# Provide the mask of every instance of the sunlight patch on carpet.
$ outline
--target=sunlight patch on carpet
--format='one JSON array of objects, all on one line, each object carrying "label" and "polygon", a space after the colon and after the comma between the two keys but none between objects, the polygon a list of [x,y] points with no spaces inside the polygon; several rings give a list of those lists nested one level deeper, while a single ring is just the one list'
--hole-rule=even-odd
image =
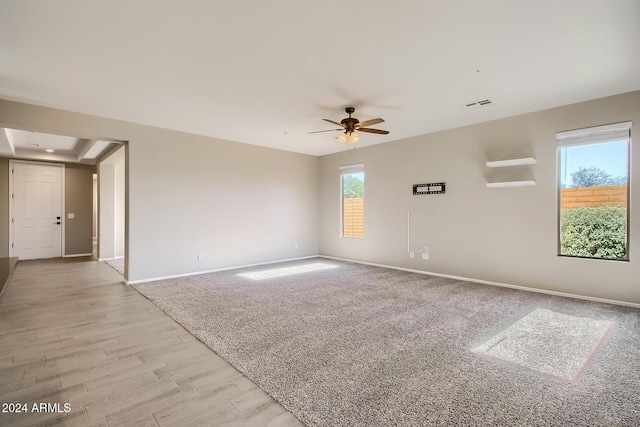
[{"label": "sunlight patch on carpet", "polygon": [[299,265],[257,271],[238,274],[240,276],[256,280],[260,280],[273,278],[305,273],[337,268],[337,266],[323,263],[311,263],[307,264]]},{"label": "sunlight patch on carpet", "polygon": [[600,348],[615,325],[615,321],[607,319],[594,319],[574,316],[545,309],[538,308],[526,316],[471,351],[475,353],[522,367],[559,379],[570,382],[577,382],[596,356]]}]

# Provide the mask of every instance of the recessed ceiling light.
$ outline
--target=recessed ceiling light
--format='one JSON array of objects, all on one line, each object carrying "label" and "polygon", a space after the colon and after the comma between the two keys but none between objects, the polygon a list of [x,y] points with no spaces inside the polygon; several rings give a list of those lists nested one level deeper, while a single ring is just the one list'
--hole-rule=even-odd
[{"label": "recessed ceiling light", "polygon": [[50,149],[46,149],[46,152],[51,153],[55,152],[53,151],[55,150],[48,148]]}]

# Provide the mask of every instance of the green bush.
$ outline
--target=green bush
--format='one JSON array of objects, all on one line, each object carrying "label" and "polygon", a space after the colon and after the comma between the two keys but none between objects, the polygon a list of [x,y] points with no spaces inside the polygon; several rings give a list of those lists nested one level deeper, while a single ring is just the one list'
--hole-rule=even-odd
[{"label": "green bush", "polygon": [[626,239],[627,209],[622,207],[608,207],[604,206],[595,208],[584,207],[564,210],[561,214],[560,233],[560,254],[566,255],[595,258],[612,259],[626,259]]}]

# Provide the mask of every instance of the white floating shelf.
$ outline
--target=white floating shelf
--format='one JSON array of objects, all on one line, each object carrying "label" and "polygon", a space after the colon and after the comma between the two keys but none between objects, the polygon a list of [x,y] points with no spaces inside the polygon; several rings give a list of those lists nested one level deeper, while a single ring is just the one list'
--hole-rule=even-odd
[{"label": "white floating shelf", "polygon": [[486,162],[486,166],[494,168],[499,167],[507,167],[514,166],[527,165],[536,164],[536,159],[529,157],[527,158],[511,159],[498,161],[494,161]]},{"label": "white floating shelf", "polygon": [[518,181],[502,182],[486,183],[486,187],[489,188],[496,188],[517,187],[530,186],[534,186],[536,185],[536,181],[528,180],[524,180],[526,181]]}]

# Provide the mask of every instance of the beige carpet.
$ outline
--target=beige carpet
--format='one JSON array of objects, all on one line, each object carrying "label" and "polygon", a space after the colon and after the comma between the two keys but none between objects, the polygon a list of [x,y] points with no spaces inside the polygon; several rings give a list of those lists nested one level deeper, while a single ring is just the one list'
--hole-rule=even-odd
[{"label": "beige carpet", "polygon": [[[558,297],[329,260],[315,259],[278,265],[223,272],[134,285],[142,293],[310,426],[547,425],[640,426],[640,310]],[[577,333],[572,342],[551,323],[562,321]],[[595,334],[578,333],[599,325]],[[523,362],[517,351],[534,356]],[[536,351],[542,345],[559,351]],[[316,264],[305,272],[303,266]]]}]

